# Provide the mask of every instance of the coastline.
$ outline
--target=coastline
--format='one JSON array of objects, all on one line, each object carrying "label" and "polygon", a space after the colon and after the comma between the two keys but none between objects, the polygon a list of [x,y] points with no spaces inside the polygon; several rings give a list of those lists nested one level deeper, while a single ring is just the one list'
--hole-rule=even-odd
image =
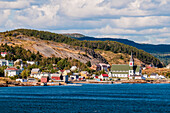
[{"label": "coastline", "polygon": [[51,82],[46,83],[36,82],[27,82],[19,83],[15,82],[11,83],[2,83],[1,82],[0,87],[9,87],[24,86],[61,86],[59,85],[64,86],[68,86],[66,85],[70,86],[70,84],[73,84],[73,86],[76,84],[169,84],[170,82],[169,78],[168,80],[147,80],[149,81],[143,80],[130,80],[114,81],[96,81],[92,80],[82,81],[73,81],[69,83],[59,82],[55,82],[51,83]]}]

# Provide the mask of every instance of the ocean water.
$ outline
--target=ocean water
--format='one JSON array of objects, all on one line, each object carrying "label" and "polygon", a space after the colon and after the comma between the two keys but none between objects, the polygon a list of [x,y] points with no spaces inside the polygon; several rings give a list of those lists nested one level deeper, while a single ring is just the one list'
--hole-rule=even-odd
[{"label": "ocean water", "polygon": [[170,113],[170,84],[104,84],[106,85],[98,84],[83,84],[83,86],[47,86],[25,87],[0,87],[0,113],[16,113],[20,112],[24,113],[25,112],[32,113],[36,112],[37,113],[49,113],[53,112],[58,113],[112,113],[125,113],[141,112],[148,113]]}]

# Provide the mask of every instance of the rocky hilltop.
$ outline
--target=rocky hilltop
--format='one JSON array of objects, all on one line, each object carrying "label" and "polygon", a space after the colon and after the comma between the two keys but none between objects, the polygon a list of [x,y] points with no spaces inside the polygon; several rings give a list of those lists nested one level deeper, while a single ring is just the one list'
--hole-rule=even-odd
[{"label": "rocky hilltop", "polygon": [[[76,59],[83,63],[89,62],[90,60],[92,64],[96,64],[100,62],[103,63],[111,63],[109,64],[116,63],[128,63],[127,58],[129,58],[124,56],[128,56],[133,50],[133,56],[137,59],[135,60],[140,61],[140,65],[141,63],[148,64],[152,64],[158,67],[162,67],[162,63],[156,58],[150,54],[142,50],[140,50],[134,47],[117,42],[113,41],[80,41],[76,39],[70,38],[66,36],[59,34],[42,31],[26,29],[16,29],[18,30],[8,31],[0,33],[0,39],[1,43],[6,43],[13,46],[18,45],[22,46],[23,48],[28,49],[34,52],[40,51],[39,52],[45,57],[52,57],[52,56],[64,58],[71,58]],[[104,52],[104,54],[101,53],[100,50]],[[110,58],[108,57],[113,57],[114,59]],[[120,53],[123,54],[120,56]],[[119,60],[120,61],[115,61],[115,60]],[[121,57],[115,57],[119,56]],[[79,34],[74,34],[77,35]]]}]

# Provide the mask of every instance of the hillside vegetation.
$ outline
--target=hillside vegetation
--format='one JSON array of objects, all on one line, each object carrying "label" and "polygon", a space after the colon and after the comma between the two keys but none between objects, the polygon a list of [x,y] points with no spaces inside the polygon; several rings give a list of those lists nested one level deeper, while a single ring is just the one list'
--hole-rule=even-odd
[{"label": "hillside vegetation", "polygon": [[[84,70],[88,70],[88,66],[86,64],[82,63],[79,61],[75,59],[69,58],[53,57],[43,57],[39,52],[35,53],[30,51],[31,50],[27,50],[17,45],[15,46],[9,46],[6,44],[1,44],[0,47],[0,51],[3,52],[5,51],[9,53],[5,56],[5,59],[10,60],[14,60],[14,61],[18,59],[22,59],[24,61],[34,61],[38,63],[31,68],[36,67],[36,68],[39,67],[40,69],[44,68],[48,70],[49,69],[49,71],[53,71],[55,70],[50,70],[53,66],[52,64],[57,64],[58,68],[61,69],[69,69],[72,67],[70,66],[75,66],[75,65],[79,67],[80,69]],[[0,67],[0,76],[3,73]]]},{"label": "hillside vegetation", "polygon": [[27,29],[16,29],[18,30],[8,31],[0,34],[7,36],[11,36],[24,35],[32,37],[33,36],[40,39],[45,40],[51,40],[57,42],[68,44],[74,46],[80,47],[84,47],[92,49],[92,50],[97,49],[108,51],[110,51],[114,53],[126,53],[130,55],[130,54],[133,50],[133,53],[134,57],[135,57],[141,61],[146,64],[152,64],[158,67],[162,67],[163,66],[159,59],[156,58],[150,54],[142,50],[140,50],[134,47],[117,42],[113,41],[80,41],[76,39],[74,39],[64,36],[60,34],[52,33],[44,31],[33,30]]}]

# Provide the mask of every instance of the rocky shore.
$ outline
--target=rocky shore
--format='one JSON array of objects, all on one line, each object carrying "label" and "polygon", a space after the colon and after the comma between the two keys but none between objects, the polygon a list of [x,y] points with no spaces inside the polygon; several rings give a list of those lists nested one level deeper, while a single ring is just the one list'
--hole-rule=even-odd
[{"label": "rocky shore", "polygon": [[[93,80],[81,81],[74,81],[70,82],[70,83],[75,84],[125,84],[123,83],[136,84],[146,83],[155,84],[168,84],[170,83],[170,79],[165,79],[167,80],[128,80],[112,81],[97,81]],[[0,87],[7,87],[22,86],[54,86],[65,85],[69,85],[69,83],[68,84],[63,82],[50,82],[46,83],[36,82],[17,82],[13,80],[8,80],[10,79],[6,80],[6,79],[2,82],[1,80],[0,85]]]}]

